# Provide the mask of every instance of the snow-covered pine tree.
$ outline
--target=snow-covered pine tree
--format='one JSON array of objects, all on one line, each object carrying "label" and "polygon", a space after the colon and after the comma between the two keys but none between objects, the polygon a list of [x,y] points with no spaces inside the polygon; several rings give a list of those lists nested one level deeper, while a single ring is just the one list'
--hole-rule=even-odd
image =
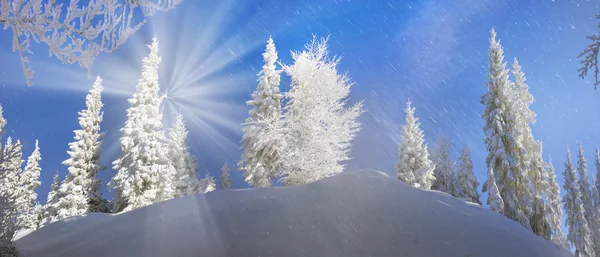
[{"label": "snow-covered pine tree", "polygon": [[594,247],[594,252],[597,252],[600,257],[600,227],[598,223],[599,216],[596,210],[593,206],[590,179],[587,172],[587,160],[584,155],[584,150],[582,146],[581,142],[578,142],[578,158],[577,169],[579,177],[578,184],[581,195],[581,199],[585,213],[585,218],[588,224],[589,228],[591,232],[592,241],[591,243]]},{"label": "snow-covered pine tree", "polygon": [[16,225],[14,221],[14,206],[11,198],[0,194],[0,256],[14,257],[18,256],[15,246],[13,242],[14,235],[16,231]]},{"label": "snow-covered pine tree", "polygon": [[57,171],[53,178],[53,182],[51,185],[50,190],[48,194],[46,203],[43,208],[43,214],[44,220],[43,218],[42,226],[46,224],[54,222],[58,220],[58,201],[61,197],[60,188],[60,179],[59,175]]},{"label": "snow-covered pine tree", "polygon": [[197,193],[207,193],[213,191],[214,191],[218,188],[217,187],[214,177],[207,172],[204,178],[200,180],[199,186],[197,190]]},{"label": "snow-covered pine tree", "polygon": [[13,143],[12,138],[8,137],[6,141],[2,146],[2,161],[0,164],[0,168],[2,172],[0,175],[0,195],[10,198],[13,204],[18,194],[19,179],[22,169],[23,162],[22,155],[23,146],[19,140]]},{"label": "snow-covered pine tree", "polygon": [[249,111],[249,117],[245,120],[246,127],[243,128],[244,134],[242,139],[243,143],[242,147],[244,150],[238,165],[239,169],[244,173],[245,179],[248,184],[257,187],[267,187],[271,186],[271,178],[277,175],[281,168],[281,150],[283,146],[282,138],[282,124],[281,117],[282,113],[281,102],[282,96],[279,89],[280,79],[280,71],[276,71],[277,53],[272,38],[268,39],[266,49],[263,54],[264,62],[262,69],[258,74],[258,86],[252,94],[252,100],[246,102],[253,108]]},{"label": "snow-covered pine tree", "polygon": [[100,192],[101,182],[97,177],[97,173],[104,168],[100,162],[100,154],[104,133],[100,132],[100,124],[103,118],[101,95],[103,89],[101,77],[97,77],[92,88],[86,98],[86,109],[79,112],[79,121],[80,129],[74,131],[75,134],[73,142],[69,143],[69,158],[62,163],[68,167],[68,171],[65,179],[61,184],[59,189],[63,196],[58,200],[57,205],[58,214],[57,219],[61,220],[72,216],[76,216],[84,214],[88,212],[99,212],[105,209]]},{"label": "snow-covered pine tree", "polygon": [[555,181],[556,176],[554,167],[551,158],[547,164],[548,180],[548,185],[545,195],[546,200],[549,205],[549,209],[545,214],[552,231],[551,238],[550,238],[554,243],[563,248],[568,249],[569,247],[565,237],[561,229],[562,208],[561,207],[562,201],[560,193],[560,188],[559,184]]},{"label": "snow-covered pine tree", "polygon": [[549,239],[551,235],[550,226],[545,220],[545,211],[550,208],[543,199],[543,193],[548,186],[547,182],[545,166],[542,156],[542,143],[535,140],[532,133],[531,126],[535,121],[536,114],[530,109],[530,105],[534,102],[534,98],[529,92],[529,88],[524,72],[515,57],[512,67],[512,73],[514,77],[514,82],[512,85],[512,101],[514,105],[514,109],[516,124],[517,136],[519,143],[525,150],[520,152],[518,161],[520,166],[526,173],[525,182],[531,185],[523,188],[529,191],[522,196],[532,196],[532,206],[524,209],[531,212],[529,214],[530,225],[534,233],[543,237]]},{"label": "snow-covered pine tree", "polygon": [[6,131],[5,127],[7,123],[3,116],[3,110],[0,104],[0,256],[17,256],[15,247],[12,240],[17,229],[15,221],[15,199],[17,195],[17,190],[18,177],[21,171],[22,157],[22,144],[17,140],[14,144],[10,136],[4,143],[2,139]]},{"label": "snow-covered pine tree", "polygon": [[433,164],[435,165],[434,173],[435,179],[432,185],[431,189],[436,190],[447,193],[451,195],[455,195],[455,183],[454,164],[450,157],[450,147],[451,143],[449,138],[443,136],[439,137],[433,152],[432,157]]},{"label": "snow-covered pine tree", "polygon": [[531,138],[530,144],[525,144],[527,150],[526,154],[531,156],[529,163],[528,178],[528,182],[532,185],[529,189],[534,197],[530,217],[530,224],[534,233],[541,236],[550,241],[553,233],[551,225],[547,217],[546,212],[550,211],[550,207],[548,202],[544,201],[543,194],[547,191],[549,186],[548,173],[546,169],[546,164],[542,159],[542,141],[537,142]]},{"label": "snow-covered pine tree", "polygon": [[363,111],[361,102],[347,107],[347,102],[352,84],[348,76],[338,73],[337,67],[340,58],[328,58],[327,39],[317,40],[315,36],[312,41],[305,46],[305,51],[291,53],[294,63],[290,66],[284,66],[284,70],[291,78],[291,89],[286,95],[289,100],[285,108],[284,123],[286,127],[286,147],[281,181],[286,185],[306,184],[343,172],[344,167],[341,162],[350,159],[349,154],[352,139],[360,128],[357,118]]},{"label": "snow-covered pine tree", "polygon": [[[531,184],[522,164],[524,149],[520,142],[517,118],[514,109],[514,91],[508,76],[502,47],[496,39],[496,31],[492,28],[490,38],[488,80],[486,84],[488,91],[481,97],[481,102],[484,106],[484,112],[482,116],[484,120],[485,143],[488,153],[486,160],[488,172],[492,171],[495,177],[495,181],[502,200],[504,201],[502,214],[520,223],[528,229],[532,230],[529,217],[533,200],[530,189]],[[489,190],[488,186],[484,184],[484,190]]]},{"label": "snow-covered pine tree", "polygon": [[37,198],[37,193],[34,191],[42,184],[39,180],[41,168],[40,169],[39,163],[41,156],[37,139],[35,143],[35,148],[31,155],[28,158],[24,169],[19,178],[19,183],[18,194],[15,203],[17,214],[16,219],[18,229],[36,229],[36,222],[37,218],[33,210],[35,202]]},{"label": "snow-covered pine tree", "polygon": [[515,94],[512,96],[514,102],[515,114],[517,122],[521,128],[519,128],[528,134],[524,136],[531,136],[530,124],[535,123],[536,119],[535,120],[536,115],[530,108],[531,104],[535,101],[534,97],[530,94],[528,85],[526,82],[526,78],[521,66],[516,58],[514,58],[512,66],[512,73],[514,77],[514,82],[512,85],[513,89],[512,93]]},{"label": "snow-covered pine tree", "polygon": [[176,116],[174,125],[169,130],[169,137],[168,142],[169,156],[171,164],[174,168],[176,173],[174,180],[175,188],[175,196],[178,197],[195,193],[199,185],[198,172],[196,159],[190,154],[189,147],[186,142],[188,132],[185,126],[184,118],[180,111]]},{"label": "snow-covered pine tree", "polygon": [[571,154],[569,149],[567,149],[567,159],[565,163],[565,170],[563,174],[564,180],[565,197],[563,199],[564,207],[566,214],[566,225],[568,229],[567,239],[575,249],[575,256],[590,257],[595,256],[592,234],[585,216],[585,210],[581,198],[581,194],[577,180],[577,176],[574,168],[571,162]]},{"label": "snow-covered pine tree", "polygon": [[474,175],[472,159],[470,151],[467,145],[465,145],[462,150],[461,155],[459,158],[460,163],[457,169],[456,181],[455,186],[455,197],[471,202],[481,205],[480,196],[478,190],[479,183]]},{"label": "snow-covered pine tree", "polygon": [[37,200],[33,208],[33,212],[35,219],[35,228],[33,229],[38,229],[42,226],[44,218],[44,212],[43,207]]},{"label": "snow-covered pine tree", "polygon": [[399,158],[396,164],[396,174],[398,179],[409,185],[419,188],[430,189],[435,179],[434,174],[435,165],[431,162],[427,148],[423,138],[423,132],[420,127],[420,123],[414,115],[415,108],[411,106],[411,101],[409,100],[405,109],[406,116],[405,123],[402,127],[401,136],[398,153]]},{"label": "snow-covered pine tree", "polygon": [[229,167],[226,162],[222,167],[221,172],[221,177],[220,188],[223,189],[227,189],[231,187],[231,183],[232,183],[230,176],[230,171]]},{"label": "snow-covered pine tree", "polygon": [[595,156],[596,176],[596,177],[594,185],[595,190],[594,197],[594,206],[596,210],[600,213],[600,149],[596,146]]},{"label": "snow-covered pine tree", "polygon": [[487,203],[490,207],[490,209],[499,213],[503,214],[504,209],[505,210],[504,206],[504,202],[501,196],[498,188],[495,181],[495,175],[492,167],[489,167],[488,170],[487,176],[488,194]]},{"label": "snow-covered pine tree", "polygon": [[128,211],[154,203],[170,199],[175,196],[175,188],[173,181],[175,171],[168,158],[168,150],[165,143],[166,139],[163,129],[162,116],[160,111],[161,97],[159,97],[158,70],[161,59],[158,54],[158,40],[154,36],[152,44],[148,46],[150,50],[149,56],[143,59],[142,75],[136,87],[136,92],[129,101],[130,106],[127,112],[127,119],[124,127],[120,130],[123,134],[120,140],[122,155],[113,162],[114,168],[117,172],[108,185],[117,191],[114,202],[123,206],[113,206],[113,210],[121,209]]}]

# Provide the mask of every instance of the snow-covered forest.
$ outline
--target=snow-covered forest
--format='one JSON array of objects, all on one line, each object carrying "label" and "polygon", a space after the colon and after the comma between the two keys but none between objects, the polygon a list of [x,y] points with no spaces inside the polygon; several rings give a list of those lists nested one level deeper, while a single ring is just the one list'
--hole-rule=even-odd
[{"label": "snow-covered forest", "polygon": [[[110,113],[105,113],[103,73],[95,74],[85,99],[85,108],[78,113],[78,128],[68,146],[68,159],[61,160],[67,176],[40,166],[45,141],[25,142],[5,133],[11,130],[11,120],[5,119],[0,102],[0,256],[18,256],[12,241],[50,224],[93,213],[111,213],[117,215],[176,198],[222,190],[232,190],[232,177],[241,176],[249,187],[289,187],[313,183],[347,171],[347,162],[353,158],[353,142],[362,127],[360,116],[369,111],[362,100],[350,96],[355,87],[351,71],[343,70],[343,53],[333,53],[329,44],[336,38],[314,36],[300,49],[277,49],[277,37],[265,37],[262,46],[262,66],[256,75],[255,90],[246,97],[247,117],[239,127],[243,137],[239,144],[242,152],[234,166],[225,161],[217,176],[202,172],[191,149],[194,143],[189,138],[190,128],[183,113],[179,110],[172,124],[165,124],[164,101],[159,77],[162,59],[161,38],[154,36],[144,49],[145,57],[136,63],[141,67],[134,93],[127,99],[126,119],[119,129],[119,156],[110,163],[101,162],[106,142],[103,120]],[[531,233],[583,257],[600,256],[600,148],[585,149],[580,141],[564,147],[564,164],[551,159],[533,128],[537,115],[530,107],[535,101],[527,81],[529,67],[521,65],[516,57],[508,61],[496,28],[492,26],[489,35],[481,35],[481,40],[488,38],[487,73],[477,75],[486,78],[485,84],[475,85],[486,89],[480,97],[485,167],[475,167],[471,144],[454,150],[453,135],[442,135],[431,143],[427,139],[419,105],[410,100],[405,103],[397,144],[396,164],[387,173],[416,190],[439,191],[457,199],[499,213]],[[83,7],[75,1],[63,17],[62,6],[41,6],[42,0],[0,3],[0,23],[13,32],[13,47],[20,55],[26,83],[30,85],[33,75],[27,56],[32,41],[48,44],[51,54],[64,63],[76,63],[89,71],[95,56],[102,52],[109,53],[124,43],[146,20],[135,22],[133,10],[140,8],[141,14],[149,17],[157,11],[169,11],[182,1],[121,1],[114,0],[98,1]],[[588,37],[592,42],[579,56],[581,64],[579,75],[586,79],[590,72],[598,86],[598,52],[600,36],[596,34]],[[41,174],[53,174],[53,182],[45,200],[38,196]],[[111,168],[117,173],[108,181],[102,181],[98,173]],[[104,186],[115,195],[109,199],[102,193]],[[485,180],[477,180],[477,169],[484,175]],[[586,152],[596,153],[588,162]],[[101,19],[105,22],[93,25],[96,19]],[[562,184],[556,179],[562,177]]]}]

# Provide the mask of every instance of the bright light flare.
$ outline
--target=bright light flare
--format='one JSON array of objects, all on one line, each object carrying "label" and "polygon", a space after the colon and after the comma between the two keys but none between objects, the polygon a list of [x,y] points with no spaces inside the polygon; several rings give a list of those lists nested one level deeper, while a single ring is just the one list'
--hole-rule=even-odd
[{"label": "bright light flare", "polygon": [[[100,55],[96,59],[90,76],[82,69],[74,65],[65,65],[54,59],[45,57],[38,52],[31,61],[36,70],[33,90],[46,89],[87,93],[97,75],[102,76],[104,89],[103,96],[106,110],[102,130],[107,132],[103,154],[112,158],[119,154],[119,138],[125,111],[128,106],[126,100],[132,97],[140,76],[142,60],[150,52],[146,46],[155,34],[159,39],[159,54],[162,60],[159,72],[164,126],[166,131],[170,127],[177,112],[182,112],[190,132],[188,141],[192,146],[199,142],[211,144],[210,148],[226,154],[238,154],[242,128],[241,124],[246,116],[249,108],[245,103],[256,84],[256,74],[260,66],[254,68],[242,63],[250,52],[255,52],[265,45],[266,40],[287,27],[283,23],[265,27],[264,20],[279,17],[278,13],[268,8],[262,9],[242,17],[237,14],[241,9],[234,2],[224,1],[199,4],[194,1],[186,1],[168,13],[159,13],[149,19],[148,23],[129,39],[127,43],[113,53]],[[3,60],[19,63],[18,55],[4,50],[0,55]],[[21,76],[4,76],[10,79],[3,83],[23,87]],[[14,74],[21,74],[16,64]],[[260,63],[258,59],[251,59],[254,64]],[[237,159],[239,156],[228,156]]]}]

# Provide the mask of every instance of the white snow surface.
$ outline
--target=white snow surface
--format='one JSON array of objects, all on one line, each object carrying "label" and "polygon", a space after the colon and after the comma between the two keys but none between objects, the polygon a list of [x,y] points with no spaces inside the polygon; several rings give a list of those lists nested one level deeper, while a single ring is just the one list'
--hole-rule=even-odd
[{"label": "white snow surface", "polygon": [[14,235],[13,240],[17,240],[25,236],[26,235],[27,235],[34,231],[35,230],[29,229],[25,229],[17,231]]},{"label": "white snow surface", "polygon": [[310,184],[290,187],[260,188],[248,190],[219,190],[206,194],[190,195],[154,204],[118,215],[94,214],[65,222],[61,221],[52,223],[17,240],[17,246],[23,256],[209,256],[213,257],[226,256],[427,256],[521,256],[534,257],[573,256],[570,252],[533,234],[518,223],[490,210],[469,204],[445,194],[411,187],[396,179],[377,171],[355,171],[342,173]]}]

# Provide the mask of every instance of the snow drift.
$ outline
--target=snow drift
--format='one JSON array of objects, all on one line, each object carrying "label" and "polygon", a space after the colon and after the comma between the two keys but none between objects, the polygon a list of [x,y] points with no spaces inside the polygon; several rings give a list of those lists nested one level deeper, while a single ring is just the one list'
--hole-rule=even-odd
[{"label": "snow drift", "polygon": [[528,256],[572,256],[570,252],[529,232],[517,223],[487,209],[469,204],[443,193],[416,189],[380,172],[370,171],[344,172],[343,173],[311,184],[292,187],[262,188],[246,190],[220,190],[206,194],[187,196],[156,204],[117,215],[95,214],[50,224],[17,240],[17,246],[23,256],[209,256],[213,257],[226,256],[361,256]]}]

